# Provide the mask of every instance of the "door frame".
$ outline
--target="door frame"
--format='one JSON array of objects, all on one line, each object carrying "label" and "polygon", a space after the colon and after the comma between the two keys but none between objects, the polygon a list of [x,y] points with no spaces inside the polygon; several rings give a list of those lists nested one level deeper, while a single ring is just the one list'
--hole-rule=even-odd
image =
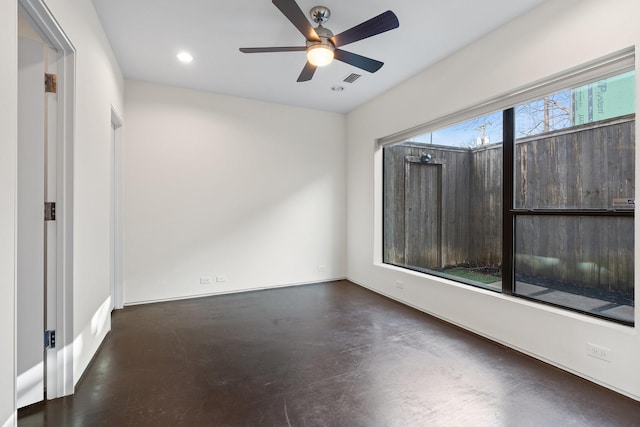
[{"label": "door frame", "polygon": [[123,230],[123,122],[119,115],[112,106],[111,111],[112,142],[111,153],[112,157],[111,162],[111,169],[112,173],[111,182],[111,210],[112,208],[111,231],[111,263],[112,299],[111,303],[112,309],[121,309],[124,305],[124,253]]},{"label": "door frame", "polygon": [[47,313],[54,314],[56,335],[56,347],[47,351],[47,355],[45,359],[47,376],[46,378],[47,400],[72,394],[74,390],[73,377],[73,206],[74,169],[73,155],[75,128],[75,61],[76,50],[42,0],[17,0],[19,11],[30,17],[35,27],[59,55],[57,66],[58,83],[57,87],[58,103],[55,156],[56,176],[55,183],[57,196],[56,205],[56,218],[55,283],[47,283],[47,294],[56,296],[47,300]]}]

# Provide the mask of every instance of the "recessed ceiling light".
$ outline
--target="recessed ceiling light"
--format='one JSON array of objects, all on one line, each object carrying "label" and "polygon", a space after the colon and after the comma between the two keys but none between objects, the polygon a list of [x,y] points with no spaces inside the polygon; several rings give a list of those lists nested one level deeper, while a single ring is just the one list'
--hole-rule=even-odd
[{"label": "recessed ceiling light", "polygon": [[183,51],[177,54],[177,56],[178,60],[183,63],[191,63],[193,60],[193,56],[189,53],[185,51]]},{"label": "recessed ceiling light", "polygon": [[335,86],[331,87],[332,91],[336,92],[340,92],[344,90],[344,87],[342,86],[337,85]]}]

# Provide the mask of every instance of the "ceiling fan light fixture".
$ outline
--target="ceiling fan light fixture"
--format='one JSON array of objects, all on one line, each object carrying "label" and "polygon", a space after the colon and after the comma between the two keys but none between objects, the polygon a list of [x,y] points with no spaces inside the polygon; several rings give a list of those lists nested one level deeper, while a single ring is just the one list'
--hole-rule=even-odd
[{"label": "ceiling fan light fixture", "polygon": [[324,44],[317,44],[307,47],[307,58],[310,63],[315,66],[320,67],[325,66],[331,63],[334,58],[334,51],[332,47]]}]

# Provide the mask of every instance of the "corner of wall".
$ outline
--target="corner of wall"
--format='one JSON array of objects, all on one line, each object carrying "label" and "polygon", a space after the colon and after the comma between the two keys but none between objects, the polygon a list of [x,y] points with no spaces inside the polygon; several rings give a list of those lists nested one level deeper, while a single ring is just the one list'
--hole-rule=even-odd
[{"label": "corner of wall", "polygon": [[110,298],[107,298],[94,314],[89,324],[86,324],[82,330],[75,334],[75,338],[73,344],[73,381],[74,387],[78,383],[86,369],[94,358],[111,328],[111,321]]}]

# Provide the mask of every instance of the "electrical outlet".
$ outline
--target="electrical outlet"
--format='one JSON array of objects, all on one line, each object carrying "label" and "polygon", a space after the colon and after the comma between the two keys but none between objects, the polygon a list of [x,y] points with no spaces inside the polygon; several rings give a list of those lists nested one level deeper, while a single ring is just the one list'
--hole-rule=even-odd
[{"label": "electrical outlet", "polygon": [[612,362],[612,350],[608,348],[596,345],[591,343],[587,343],[587,353],[588,355],[605,361]]},{"label": "electrical outlet", "polygon": [[212,282],[212,277],[210,276],[203,276],[201,277],[200,278],[200,284],[211,284]]},{"label": "electrical outlet", "polygon": [[217,283],[226,282],[227,280],[227,279],[226,275],[217,275],[215,278],[215,279]]},{"label": "electrical outlet", "polygon": [[401,290],[404,289],[404,282],[399,280],[397,280],[396,283],[396,288],[401,289]]},{"label": "electrical outlet", "polygon": [[318,271],[320,272],[324,272],[326,270],[326,266],[324,265],[318,265]]}]

